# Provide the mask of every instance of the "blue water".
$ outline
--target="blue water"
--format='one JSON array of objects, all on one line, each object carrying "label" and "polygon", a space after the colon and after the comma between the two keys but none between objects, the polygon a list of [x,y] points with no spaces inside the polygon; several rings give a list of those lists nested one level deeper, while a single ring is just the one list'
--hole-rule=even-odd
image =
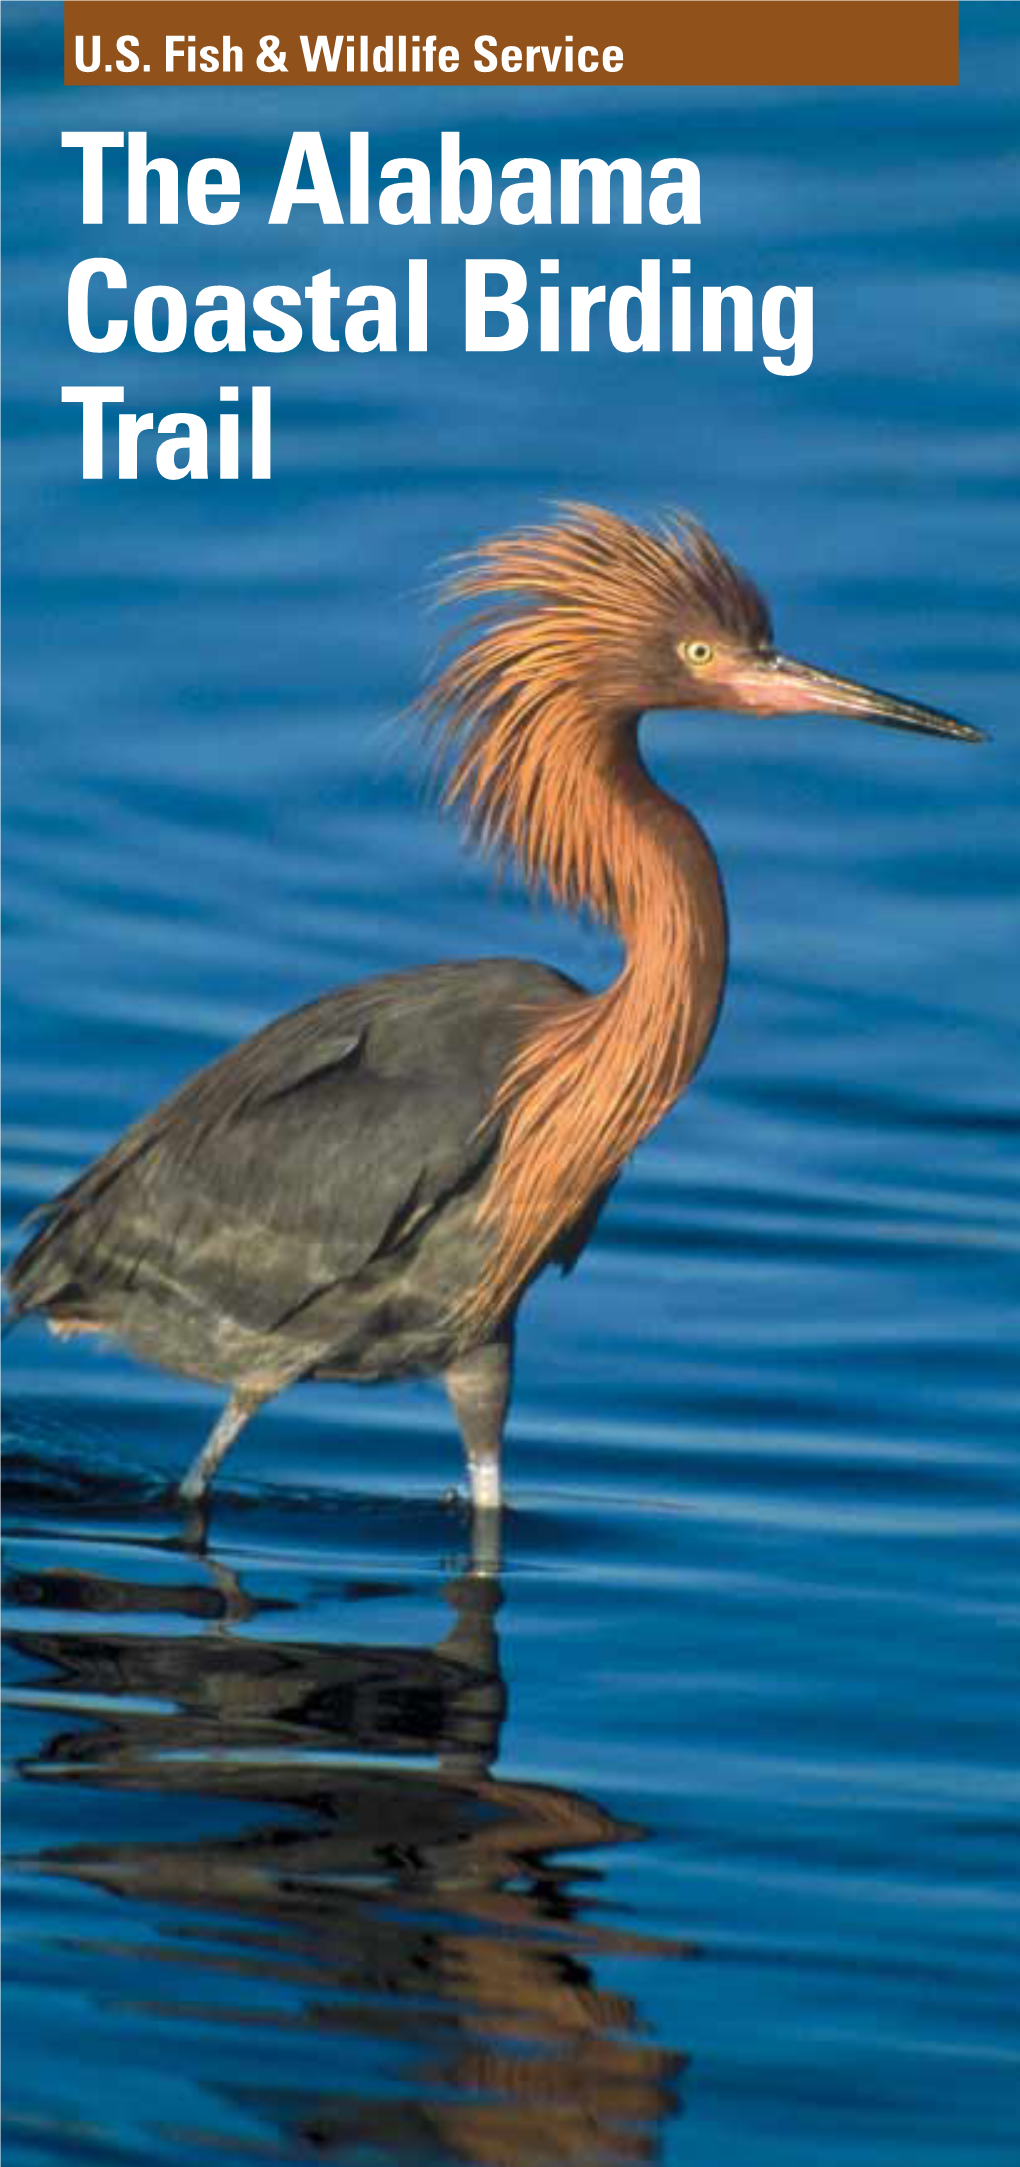
[{"label": "blue water", "polygon": [[[570,493],[640,516],[683,502],[767,585],[783,646],[967,716],[994,736],[977,750],[834,723],[659,717],[646,733],[655,772],[699,813],[721,854],[732,912],[733,972],[723,1023],[696,1089],[635,1159],[574,1279],[540,1286],[527,1306],[507,1462],[512,1499],[501,1578],[472,1573],[455,1434],[438,1390],[299,1389],[255,1422],[222,1473],[206,1550],[195,1546],[169,1491],[215,1411],[212,1394],[25,1327],[7,1345],[9,2162],[345,2159],[357,2167],[662,2161],[690,2167],[979,2167],[1016,2158],[1018,1359],[1016,501],[1018,11],[965,6],[958,92],[395,93],[62,91],[58,9],[6,8],[7,1231],[188,1071],[280,1009],[372,969],[498,950],[542,957],[597,983],[616,967],[613,943],[498,884],[428,807],[401,714],[432,642],[423,602],[435,560]],[[465,357],[458,318],[464,253],[548,254],[507,230],[269,228],[265,221],[290,128],[368,126],[376,156],[436,156],[442,124],[486,156],[693,156],[703,171],[704,223],[683,236],[696,281],[814,283],[817,351],[810,373],[776,380],[754,355]],[[331,262],[341,283],[399,282],[408,252],[431,260],[430,355],[232,357],[230,380],[273,383],[272,484],[83,484],[63,382],[125,382],[129,407],[216,409],[222,363],[185,347],[173,358],[76,354],[63,320],[66,274],[90,252],[122,260],[130,284],[295,283]],[[66,127],[149,127],[151,153],[232,156],[246,187],[241,216],[221,233],[126,226],[120,194],[105,228],[83,231]],[[554,235],[565,276],[621,282],[671,238],[618,225]]]}]

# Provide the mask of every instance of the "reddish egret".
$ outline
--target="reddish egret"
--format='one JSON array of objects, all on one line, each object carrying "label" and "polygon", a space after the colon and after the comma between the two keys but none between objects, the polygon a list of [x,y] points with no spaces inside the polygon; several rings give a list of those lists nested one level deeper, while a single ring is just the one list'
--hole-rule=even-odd
[{"label": "reddish egret", "polygon": [[715,855],[694,817],[657,787],[640,758],[638,722],[647,709],[727,709],[766,716],[811,710],[964,740],[981,734],[945,715],[778,653],[765,603],[751,581],[688,519],[653,535],[597,508],[568,507],[554,523],[483,544],[447,584],[449,598],[479,603],[466,638],[419,703],[448,760],[447,803],[460,809],[473,836],[505,853],[567,908],[585,905],[618,931],[625,953],[619,977],[597,995],[537,962],[495,959],[422,967],[339,989],[275,1021],[191,1079],[54,1199],[8,1276],[14,1312],[42,1311],[56,1334],[108,1333],[147,1361],[230,1388],[229,1402],[181,1487],[186,1499],[201,1498],[229,1446],[255,1409],[297,1379],[383,1380],[439,1372],[461,1427],[475,1507],[497,1508],[516,1312],[526,1288],[548,1263],[574,1264],[627,1157],[682,1093],[703,1059],[719,1012],[728,955],[725,902]]}]

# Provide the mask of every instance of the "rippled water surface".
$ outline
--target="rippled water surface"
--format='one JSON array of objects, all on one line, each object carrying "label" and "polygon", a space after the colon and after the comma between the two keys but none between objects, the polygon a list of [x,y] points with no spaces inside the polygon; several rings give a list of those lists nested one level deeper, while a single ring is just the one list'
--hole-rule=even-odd
[{"label": "rippled water surface", "polygon": [[[980,751],[832,723],[660,717],[646,733],[651,764],[711,830],[731,898],[734,967],[724,1019],[699,1084],[629,1169],[574,1280],[544,1284],[528,1303],[508,1452],[512,1501],[500,1576],[473,1571],[455,1435],[438,1390],[299,1389],[256,1421],[223,1470],[205,1543],[170,1490],[215,1412],[212,1394],[24,1327],[7,1345],[8,2156],[11,2162],[331,2159],[428,2167],[664,2160],[690,2167],[986,2167],[1016,2158],[1017,1190],[1016,273],[1005,233],[1017,185],[1018,11],[965,6],[960,92],[373,94],[60,91],[58,10],[7,8],[7,1231],[185,1073],[281,1008],[375,968],[498,951],[543,957],[597,984],[615,969],[613,943],[498,885],[427,807],[399,715],[429,656],[422,597],[435,558],[573,493],[643,516],[688,503],[768,586],[783,646],[966,715],[994,734]],[[699,280],[814,283],[817,357],[809,375],[780,382],[752,356],[463,356],[458,303],[464,253],[546,254],[527,237],[265,224],[290,128],[371,128],[374,156],[435,156],[444,123],[485,156],[690,155],[702,166],[705,223],[683,239]],[[82,486],[62,382],[110,380],[111,362],[70,348],[63,283],[79,255],[110,252],[137,284],[295,283],[331,262],[341,283],[396,279],[414,249],[431,263],[430,355],[235,357],[231,373],[274,385],[273,484]],[[69,126],[147,126],[155,152],[233,156],[247,191],[225,233],[79,225],[77,161],[57,148]],[[215,408],[221,364],[190,349],[155,360],[117,355],[130,406]],[[621,282],[670,240],[619,225],[556,235],[565,275]]]}]

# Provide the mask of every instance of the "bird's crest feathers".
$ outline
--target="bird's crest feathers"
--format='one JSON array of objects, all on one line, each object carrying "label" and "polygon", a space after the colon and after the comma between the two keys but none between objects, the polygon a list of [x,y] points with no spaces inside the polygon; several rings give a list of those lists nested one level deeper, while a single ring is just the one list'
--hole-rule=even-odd
[{"label": "bird's crest feathers", "polygon": [[759,647],[772,638],[767,608],[750,579],[727,558],[695,520],[679,513],[653,534],[597,507],[569,503],[554,522],[484,542],[454,563],[438,591],[441,604],[479,603],[450,637],[460,642],[415,704],[444,777],[443,803],[460,812],[473,839],[515,859],[531,883],[544,875],[555,898],[572,908],[587,902],[599,915],[613,915],[613,900],[598,877],[599,839],[584,833],[576,795],[582,763],[600,762],[624,782],[620,752],[644,708],[684,704],[675,654],[680,637],[715,633]]}]

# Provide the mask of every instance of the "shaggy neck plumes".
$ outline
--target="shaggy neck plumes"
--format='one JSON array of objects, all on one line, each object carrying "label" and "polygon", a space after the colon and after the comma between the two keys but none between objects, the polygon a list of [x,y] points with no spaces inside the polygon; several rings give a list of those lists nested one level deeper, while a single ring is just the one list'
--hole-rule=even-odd
[{"label": "shaggy neck plumes", "polygon": [[[556,901],[587,908],[618,929],[627,950],[621,974],[604,993],[543,1010],[522,1024],[522,1047],[504,1075],[493,1112],[504,1118],[499,1151],[481,1213],[493,1236],[486,1272],[461,1320],[469,1331],[490,1331],[548,1257],[564,1245],[592,1202],[689,1083],[711,1039],[724,987],[727,949],[725,905],[715,857],[694,817],[659,790],[642,765],[636,737],[645,660],[682,580],[688,608],[691,585],[718,568],[701,536],[659,541],[602,514],[582,514],[568,524],[491,545],[450,584],[454,595],[505,598],[474,624],[479,636],[449,663],[421,705],[454,754],[445,794],[479,839],[518,861],[531,884],[544,879]],[[532,607],[508,614],[505,597],[526,596]]]},{"label": "shaggy neck plumes", "polygon": [[[579,1221],[595,1196],[617,1176],[629,1155],[675,1102],[692,1078],[711,1039],[724,987],[727,949],[725,905],[714,854],[695,820],[656,789],[635,758],[611,780],[595,772],[582,777],[574,794],[579,869],[588,868],[626,943],[625,967],[607,991],[537,1018],[503,1080],[495,1110],[505,1115],[495,1172],[482,1211],[495,1236],[487,1271],[471,1305],[470,1322],[494,1322]],[[551,882],[553,867],[539,863]]]}]

